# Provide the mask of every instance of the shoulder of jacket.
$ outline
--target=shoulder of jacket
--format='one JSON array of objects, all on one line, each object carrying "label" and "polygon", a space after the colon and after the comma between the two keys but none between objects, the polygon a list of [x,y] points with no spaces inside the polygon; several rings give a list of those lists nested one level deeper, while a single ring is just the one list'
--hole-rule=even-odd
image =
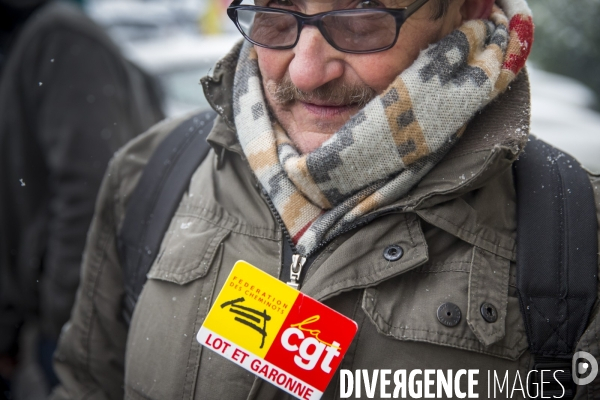
[{"label": "shoulder of jacket", "polygon": [[596,207],[598,211],[599,221],[599,230],[600,228],[600,174],[593,173],[588,170],[588,176],[590,180],[594,194],[595,197]]},{"label": "shoulder of jacket", "polygon": [[115,168],[121,171],[128,170],[130,173],[141,172],[156,149],[165,138],[181,124],[188,119],[200,111],[196,110],[178,117],[164,119],[151,127],[145,132],[134,138],[116,152],[112,162]]},{"label": "shoulder of jacket", "polygon": [[599,210],[599,214],[600,212],[600,172],[596,171],[592,171],[585,166],[581,165],[584,170],[587,174],[592,186],[592,189],[594,193],[596,198],[597,207]]},{"label": "shoulder of jacket", "polygon": [[198,109],[182,116],[173,118],[168,118],[156,124],[140,135],[130,141],[115,153],[111,161],[107,172],[110,176],[112,191],[117,201],[117,220],[120,220],[124,213],[127,203],[141,176],[145,167],[155,151],[162,141],[182,123],[194,115],[198,113]]},{"label": "shoulder of jacket", "polygon": [[595,173],[590,171],[586,169],[586,171],[592,183],[597,182],[595,183],[600,183],[600,173]]}]

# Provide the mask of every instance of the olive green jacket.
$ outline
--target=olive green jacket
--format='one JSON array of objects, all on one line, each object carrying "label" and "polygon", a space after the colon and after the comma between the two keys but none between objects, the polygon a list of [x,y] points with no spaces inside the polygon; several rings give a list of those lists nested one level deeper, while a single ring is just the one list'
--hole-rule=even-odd
[{"label": "olive green jacket", "polygon": [[[516,223],[515,194],[511,166],[526,142],[531,114],[528,77],[524,71],[506,93],[475,116],[459,144],[405,197],[389,207],[389,213],[330,242],[310,266],[300,290],[355,320],[359,330],[340,367],[348,370],[403,369],[479,369],[477,390],[480,398],[488,398],[488,371],[502,379],[507,370],[511,389],[518,371],[524,382],[532,361],[516,292]],[[82,281],[70,322],[63,330],[55,363],[62,385],[54,393],[54,399],[287,399],[288,395],[197,343],[195,336],[235,262],[242,258],[278,278],[282,267],[283,235],[247,163],[237,139],[232,116],[232,85],[239,45],[217,65],[212,77],[203,78],[205,94],[219,115],[208,139],[214,150],[197,169],[164,238],[159,255],[151,269],[128,330],[121,317],[123,277],[115,240],[130,196],[149,157],[160,141],[182,121],[169,119],[128,144],[111,162],[98,201],[84,256]],[[576,347],[600,359],[600,317],[597,303],[588,327]],[[456,326],[446,326],[437,319],[438,307],[449,302],[459,306],[462,316]],[[578,391],[577,399],[600,398],[600,378]],[[403,247],[404,255],[394,263],[383,257],[385,248],[393,244]],[[340,398],[339,370],[322,398]],[[483,303],[490,303],[497,311],[497,322],[486,322],[480,310]],[[591,178],[600,205],[600,177]],[[507,398],[507,387],[502,394],[497,387],[496,398]],[[523,398],[521,391],[516,391],[513,398]]]}]

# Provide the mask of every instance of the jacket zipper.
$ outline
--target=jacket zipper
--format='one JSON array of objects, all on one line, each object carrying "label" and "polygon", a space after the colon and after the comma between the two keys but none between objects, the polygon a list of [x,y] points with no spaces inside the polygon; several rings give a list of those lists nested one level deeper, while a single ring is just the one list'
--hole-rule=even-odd
[{"label": "jacket zipper", "polygon": [[290,269],[290,280],[286,283],[295,289],[299,290],[301,283],[301,277],[302,271],[308,257],[300,255],[281,217],[265,189],[261,187],[261,193],[263,198],[264,198],[282,231],[292,251],[292,263]]},{"label": "jacket zipper", "polygon": [[292,254],[292,264],[290,270],[290,281],[286,283],[295,289],[299,290],[301,282],[300,283],[301,278],[301,274],[303,267],[306,262],[307,258],[302,256],[298,254]]},{"label": "jacket zipper", "polygon": [[298,250],[293,242],[289,233],[281,217],[265,189],[261,187],[261,194],[267,203],[277,222],[282,230],[285,237],[292,250],[292,263],[290,269],[290,279],[287,284],[295,289],[299,290],[302,283],[302,277],[307,274],[302,275],[303,269],[306,267],[308,271],[313,262],[306,263],[308,258],[339,236],[367,223],[380,216],[393,212],[394,210],[388,210],[384,213],[352,225],[342,230],[328,240],[323,240],[312,250],[308,254],[304,255],[299,254]]}]

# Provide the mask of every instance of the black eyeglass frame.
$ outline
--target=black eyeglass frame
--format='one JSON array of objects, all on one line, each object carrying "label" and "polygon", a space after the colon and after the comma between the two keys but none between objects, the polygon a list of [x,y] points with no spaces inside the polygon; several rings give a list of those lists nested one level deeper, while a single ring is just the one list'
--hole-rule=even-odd
[{"label": "black eyeglass frame", "polygon": [[[365,54],[378,52],[387,50],[393,47],[396,43],[398,39],[400,28],[408,18],[430,0],[417,0],[406,7],[394,9],[386,8],[360,9],[343,9],[335,10],[309,15],[294,11],[267,7],[240,5],[243,0],[234,0],[227,9],[227,13],[245,39],[254,44],[268,49],[283,50],[290,49],[296,46],[299,40],[301,32],[304,26],[316,26],[320,32],[329,44],[338,51],[354,54]],[[391,44],[383,47],[370,50],[349,50],[341,48],[330,38],[323,26],[322,19],[326,16],[341,13],[356,13],[375,12],[384,12],[390,14],[394,17],[396,24],[395,38]],[[291,15],[296,18],[298,29],[296,39],[293,44],[285,46],[270,46],[259,43],[251,39],[244,31],[240,25],[237,14],[237,10],[247,10],[271,12]]]}]

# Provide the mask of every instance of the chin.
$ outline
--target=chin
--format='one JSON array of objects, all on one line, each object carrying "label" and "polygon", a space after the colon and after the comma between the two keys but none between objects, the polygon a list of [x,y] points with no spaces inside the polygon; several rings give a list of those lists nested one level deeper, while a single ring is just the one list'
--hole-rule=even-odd
[{"label": "chin", "polygon": [[319,147],[330,138],[332,137],[337,130],[329,132],[324,132],[318,129],[312,129],[308,130],[303,130],[289,131],[288,134],[290,138],[294,143],[297,149],[303,154],[311,152]]}]

